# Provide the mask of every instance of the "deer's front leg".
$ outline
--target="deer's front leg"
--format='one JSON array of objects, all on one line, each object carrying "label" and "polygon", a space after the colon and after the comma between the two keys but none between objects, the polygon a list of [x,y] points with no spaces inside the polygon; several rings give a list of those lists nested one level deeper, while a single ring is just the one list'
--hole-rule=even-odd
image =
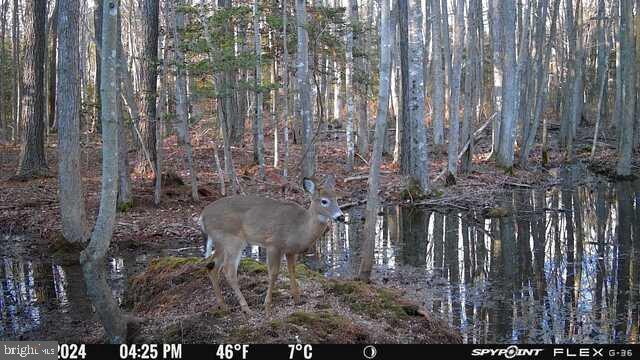
[{"label": "deer's front leg", "polygon": [[271,308],[272,300],[272,293],[276,283],[277,277],[279,272],[280,264],[282,256],[282,251],[279,249],[274,248],[270,249],[267,249],[267,259],[269,282],[267,292],[264,303],[266,312],[269,313]]},{"label": "deer's front leg", "polygon": [[290,254],[286,254],[291,289],[292,296],[295,304],[300,304],[300,297],[298,285],[296,278],[296,262],[297,254],[294,253]]}]

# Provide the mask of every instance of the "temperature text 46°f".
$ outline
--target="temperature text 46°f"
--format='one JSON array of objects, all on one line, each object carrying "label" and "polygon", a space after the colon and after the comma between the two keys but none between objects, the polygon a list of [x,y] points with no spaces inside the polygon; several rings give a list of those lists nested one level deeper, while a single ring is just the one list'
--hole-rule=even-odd
[{"label": "temperature text 46\u00b0f", "polygon": [[240,357],[236,357],[236,353],[240,353],[238,354],[241,355],[241,359],[246,359],[248,353],[249,345],[233,344],[235,345],[229,344],[224,345],[224,344],[218,346],[216,353],[217,357],[223,360],[237,359]]}]

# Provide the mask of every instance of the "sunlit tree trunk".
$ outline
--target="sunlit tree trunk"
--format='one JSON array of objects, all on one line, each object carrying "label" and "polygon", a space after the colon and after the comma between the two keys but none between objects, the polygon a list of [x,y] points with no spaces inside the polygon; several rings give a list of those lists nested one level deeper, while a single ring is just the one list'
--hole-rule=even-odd
[{"label": "sunlit tree trunk", "polygon": [[118,66],[117,51],[117,17],[118,3],[114,0],[103,0],[104,11],[102,24],[103,30],[103,35],[101,43],[103,49],[101,80],[101,97],[103,105],[101,109],[102,129],[102,186],[100,200],[99,214],[88,247],[81,253],[80,260],[82,265],[87,291],[105,331],[108,342],[113,343],[120,343],[125,342],[127,329],[126,320],[112,294],[106,278],[105,269],[105,258],[111,241],[116,215],[116,205],[118,186],[118,143],[117,139],[118,117],[118,97],[116,84],[118,80],[117,70]]},{"label": "sunlit tree trunk", "polygon": [[354,61],[353,55],[354,41],[353,31],[356,24],[354,23],[353,6],[354,0],[349,0],[349,4],[347,7],[347,15],[348,23],[346,31],[346,37],[345,82],[345,94],[347,106],[346,127],[346,140],[347,170],[352,172],[354,164],[355,149],[354,138],[354,116],[355,112],[354,103],[354,85],[353,81]]},{"label": "sunlit tree trunk", "polygon": [[[368,182],[368,190],[365,225],[365,237],[361,251],[362,256],[358,276],[359,279],[365,281],[369,280],[372,270],[374,257],[375,231],[378,209],[378,196],[380,169],[382,157],[382,150],[386,128],[389,103],[391,62],[391,51],[392,45],[389,12],[389,0],[381,0],[380,41],[380,80],[378,98],[378,111],[375,130],[373,151],[371,157]],[[419,0],[415,0],[415,3],[419,4]]]}]

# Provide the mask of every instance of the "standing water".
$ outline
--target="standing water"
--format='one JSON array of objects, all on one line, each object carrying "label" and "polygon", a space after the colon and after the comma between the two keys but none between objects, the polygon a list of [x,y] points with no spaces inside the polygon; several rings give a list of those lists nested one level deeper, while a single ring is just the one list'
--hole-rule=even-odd
[{"label": "standing water", "polygon": [[[463,209],[434,208],[422,209],[399,206],[382,208],[377,221],[374,281],[403,290],[407,296],[458,328],[467,343],[573,343],[610,342],[637,343],[640,339],[640,182],[595,182],[581,186],[562,185],[546,190],[521,189],[507,191],[500,197],[501,207],[480,213]],[[16,255],[0,255],[0,338],[22,338],[29,335],[55,337],[76,326],[80,326],[92,312],[83,282],[80,268],[24,259]],[[329,277],[351,277],[357,272],[363,221],[357,210],[352,210],[347,224],[336,224],[316,246],[317,256],[308,256],[303,260]],[[106,265],[114,297],[121,301],[126,290],[127,277],[140,269],[152,256],[141,254],[111,258]],[[244,255],[262,258],[263,252],[249,247]]]}]

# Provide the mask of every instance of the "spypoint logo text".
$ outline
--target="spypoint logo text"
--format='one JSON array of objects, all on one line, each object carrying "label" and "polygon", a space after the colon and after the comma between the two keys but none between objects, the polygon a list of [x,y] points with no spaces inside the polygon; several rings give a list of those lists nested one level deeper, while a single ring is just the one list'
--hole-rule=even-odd
[{"label": "spypoint logo text", "polygon": [[522,349],[514,345],[512,345],[506,348],[499,348],[491,349],[487,348],[479,349],[473,349],[471,355],[474,356],[482,356],[503,357],[507,359],[512,359],[519,356],[536,356],[540,355],[543,349]]}]

